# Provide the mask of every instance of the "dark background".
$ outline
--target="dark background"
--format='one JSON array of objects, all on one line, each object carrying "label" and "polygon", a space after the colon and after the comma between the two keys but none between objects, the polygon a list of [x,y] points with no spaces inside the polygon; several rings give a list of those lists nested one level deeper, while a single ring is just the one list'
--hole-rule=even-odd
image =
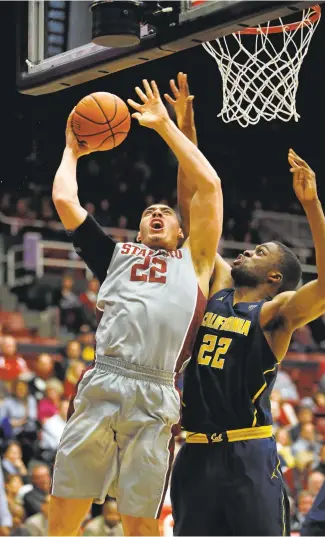
[{"label": "dark background", "polygon": [[[323,201],[325,194],[324,170],[325,80],[324,52],[325,42],[325,21],[321,22],[312,40],[310,49],[301,69],[296,108],[302,117],[298,123],[264,122],[244,129],[236,124],[224,124],[217,115],[221,107],[221,79],[215,62],[200,46],[142,66],[132,68],[71,89],[43,96],[28,96],[17,93],[15,82],[15,33],[14,2],[2,2],[0,8],[2,62],[1,66],[2,140],[2,164],[0,192],[13,192],[16,196],[28,195],[29,183],[34,180],[50,190],[55,172],[59,164],[64,144],[65,121],[70,111],[80,98],[93,91],[107,91],[115,93],[124,99],[135,96],[134,88],[144,77],[156,80],[162,93],[168,90],[168,80],[181,70],[188,73],[191,91],[195,96],[195,110],[200,146],[217,170],[222,179],[228,203],[243,196],[249,201],[260,199],[264,208],[286,211],[294,199],[286,160],[288,148],[293,147],[317,171],[320,194]],[[154,171],[153,189],[158,197],[175,188],[176,167],[169,165],[165,146],[154,132],[140,127],[134,121],[128,138],[120,147],[111,152],[97,153],[95,157],[102,171],[96,178],[88,179],[85,158],[80,164],[80,190],[82,200],[91,200],[96,191],[102,198],[109,195],[114,186],[110,180],[110,166],[119,167],[124,155],[138,155],[143,149]],[[28,160],[35,140],[37,148],[37,165],[31,166]],[[132,188],[133,179],[124,168],[124,178]],[[138,203],[135,197],[132,204]]]}]

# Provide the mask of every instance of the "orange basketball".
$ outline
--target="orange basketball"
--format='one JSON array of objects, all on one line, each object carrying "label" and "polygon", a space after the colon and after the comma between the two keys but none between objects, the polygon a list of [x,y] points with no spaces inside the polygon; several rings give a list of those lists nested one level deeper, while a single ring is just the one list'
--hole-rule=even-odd
[{"label": "orange basketball", "polygon": [[78,142],[87,144],[92,150],[101,151],[109,150],[121,144],[126,137],[130,129],[131,120],[128,108],[124,101],[117,96],[106,92],[97,92],[86,96],[77,104],[72,119],[72,129],[77,138]]}]

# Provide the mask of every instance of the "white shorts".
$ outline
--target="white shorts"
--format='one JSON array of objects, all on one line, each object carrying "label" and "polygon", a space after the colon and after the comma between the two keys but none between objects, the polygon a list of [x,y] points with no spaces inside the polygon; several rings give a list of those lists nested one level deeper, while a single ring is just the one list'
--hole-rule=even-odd
[{"label": "white shorts", "polygon": [[75,411],[69,420],[62,435],[55,462],[52,487],[52,495],[65,498],[91,498],[97,503],[103,503],[107,494],[117,499],[119,513],[137,517],[158,518],[168,484],[173,455],[173,445],[172,426],[179,421],[180,401],[178,393],[174,386],[172,373],[133,365],[121,360],[104,357],[96,360],[95,367],[87,371],[81,381],[74,402]]}]

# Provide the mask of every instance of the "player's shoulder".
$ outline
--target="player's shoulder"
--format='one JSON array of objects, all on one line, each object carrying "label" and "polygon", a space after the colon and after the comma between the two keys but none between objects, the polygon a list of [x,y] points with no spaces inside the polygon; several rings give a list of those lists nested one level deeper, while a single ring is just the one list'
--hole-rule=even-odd
[{"label": "player's shoulder", "polygon": [[260,323],[264,330],[268,331],[272,331],[278,328],[283,328],[286,322],[285,318],[281,314],[281,309],[286,302],[297,292],[295,291],[286,291],[281,293],[280,293],[270,300],[265,301],[261,309],[260,319]]}]

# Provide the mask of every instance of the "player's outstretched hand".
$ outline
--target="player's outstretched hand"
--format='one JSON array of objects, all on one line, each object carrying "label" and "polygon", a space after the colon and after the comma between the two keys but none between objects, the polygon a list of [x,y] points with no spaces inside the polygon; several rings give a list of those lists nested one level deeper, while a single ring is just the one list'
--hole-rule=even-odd
[{"label": "player's outstretched hand", "polygon": [[137,112],[133,113],[131,117],[138,120],[141,125],[150,128],[155,129],[159,128],[160,125],[169,120],[168,112],[161,99],[159,91],[155,81],[151,81],[150,85],[147,80],[143,80],[143,84],[145,92],[142,91],[140,87],[136,87],[135,90],[143,104],[140,104],[128,98],[128,104],[134,108]]},{"label": "player's outstretched hand", "polygon": [[73,114],[75,109],[73,109],[68,118],[66,128],[66,147],[71,148],[74,154],[75,154],[76,158],[80,158],[80,157],[88,154],[92,152],[91,151],[88,147],[87,145],[83,145],[79,143],[73,131],[72,126],[72,120]]},{"label": "player's outstretched hand", "polygon": [[193,104],[194,96],[190,94],[187,78],[187,74],[179,72],[177,76],[178,87],[174,80],[170,80],[170,86],[174,99],[169,94],[165,94],[164,96],[167,102],[174,108],[179,129],[182,130],[193,129],[195,126]]},{"label": "player's outstretched hand", "polygon": [[291,167],[290,171],[293,175],[293,187],[296,195],[298,199],[302,204],[305,202],[313,201],[318,199],[316,177],[314,172],[305,161],[298,156],[293,150],[294,149],[289,149],[288,157],[288,161]]}]

